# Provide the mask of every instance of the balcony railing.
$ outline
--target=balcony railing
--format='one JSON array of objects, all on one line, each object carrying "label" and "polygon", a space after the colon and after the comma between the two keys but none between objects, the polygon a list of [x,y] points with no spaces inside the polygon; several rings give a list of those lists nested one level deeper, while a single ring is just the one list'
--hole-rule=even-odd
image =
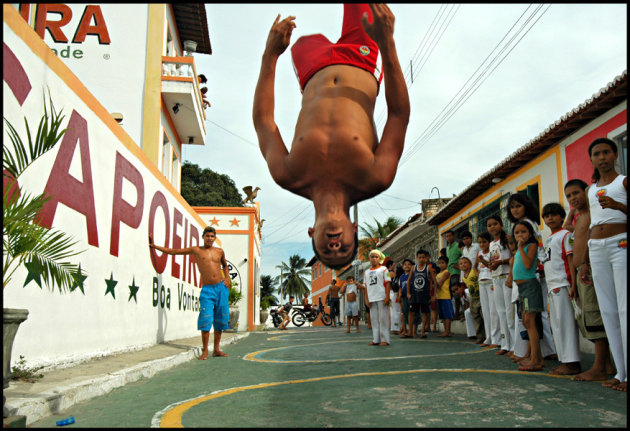
[{"label": "balcony railing", "polygon": [[[182,113],[178,110],[169,112],[182,143],[188,143],[191,136],[195,144],[203,145],[205,140],[205,122],[206,116],[194,61],[192,57],[170,57],[162,56],[162,93],[166,106],[170,111],[175,106],[182,106]],[[187,110],[195,113],[194,120]]]}]

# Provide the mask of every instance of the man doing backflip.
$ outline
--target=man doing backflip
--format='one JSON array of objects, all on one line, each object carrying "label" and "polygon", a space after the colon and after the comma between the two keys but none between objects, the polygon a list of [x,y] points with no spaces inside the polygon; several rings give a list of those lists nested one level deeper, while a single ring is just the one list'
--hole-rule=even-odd
[{"label": "man doing backflip", "polygon": [[200,313],[198,319],[198,328],[201,332],[203,348],[202,355],[197,359],[204,360],[208,358],[208,351],[209,331],[214,325],[214,343],[213,356],[228,356],[219,349],[222,331],[229,329],[229,307],[228,303],[229,289],[231,285],[227,262],[224,251],[220,248],[212,245],[216,238],[216,230],[212,227],[205,227],[202,237],[204,243],[202,247],[197,246],[181,249],[173,249],[155,245],[151,234],[149,234],[149,247],[170,255],[190,255],[194,256],[201,278],[202,289],[199,297],[200,307]]},{"label": "man doing backflip", "polygon": [[[269,33],[254,98],[253,119],[261,150],[274,181],[283,188],[313,201],[315,209],[315,225],[308,230],[317,258],[329,268],[340,269],[352,261],[358,248],[357,225],[349,219],[349,206],[379,194],[392,184],[404,145],[404,140],[410,113],[408,92],[399,63],[393,38],[394,16],[387,5],[345,4],[341,38],[334,44],[321,34],[301,37],[291,48],[293,62],[303,96],[290,153],[286,147],[274,119],[274,85],[277,60],[289,45],[295,18],[290,16],[281,21],[278,14]],[[379,143],[373,118],[375,102],[383,76],[385,81],[385,95],[388,108],[388,117]]]}]

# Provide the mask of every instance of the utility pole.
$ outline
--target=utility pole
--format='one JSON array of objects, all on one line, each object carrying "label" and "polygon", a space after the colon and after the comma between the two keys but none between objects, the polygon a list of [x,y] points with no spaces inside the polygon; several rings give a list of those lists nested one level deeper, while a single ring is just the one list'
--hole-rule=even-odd
[{"label": "utility pole", "polygon": [[281,292],[281,300],[283,303],[284,299],[284,294],[283,277],[283,267],[281,267],[281,284],[280,288]]}]

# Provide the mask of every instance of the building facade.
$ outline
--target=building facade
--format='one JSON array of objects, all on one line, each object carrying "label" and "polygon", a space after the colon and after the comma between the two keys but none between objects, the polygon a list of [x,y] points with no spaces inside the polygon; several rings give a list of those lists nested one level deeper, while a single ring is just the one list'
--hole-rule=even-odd
[{"label": "building facade", "polygon": [[[45,112],[42,102],[49,99],[64,116],[61,129],[68,129],[55,147],[37,160],[18,179],[21,191],[33,194],[45,193],[51,197],[42,211],[40,224],[71,234],[80,254],[68,260],[80,266],[87,276],[72,292],[63,294],[38,284],[24,266],[18,268],[10,284],[3,291],[4,307],[29,309],[29,318],[21,325],[14,343],[12,359],[23,355],[31,366],[65,366],[104,355],[146,347],[152,344],[200,335],[197,327],[200,275],[193,260],[186,256],[170,256],[148,247],[148,235],[152,233],[155,244],[176,249],[200,245],[203,230],[209,223],[205,215],[213,213],[219,221],[216,244],[224,249],[230,263],[230,277],[239,281],[244,298],[240,304],[239,329],[252,329],[259,309],[257,299],[260,258],[259,208],[194,209],[179,194],[181,146],[202,144],[207,140],[195,64],[190,54],[196,41],[196,52],[211,53],[204,4],[67,4],[3,4],[3,41],[4,117],[24,136],[25,119],[34,131]],[[6,148],[9,135],[2,137]]]}]

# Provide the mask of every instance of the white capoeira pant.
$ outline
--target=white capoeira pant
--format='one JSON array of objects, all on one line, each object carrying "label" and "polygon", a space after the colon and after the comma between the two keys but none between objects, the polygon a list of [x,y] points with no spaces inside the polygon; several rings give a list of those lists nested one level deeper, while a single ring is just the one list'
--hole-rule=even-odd
[{"label": "white capoeira pant", "polygon": [[[511,340],[511,333],[507,316],[508,306],[511,310],[511,298],[512,290],[506,287],[506,282],[507,274],[493,277],[494,295],[494,300],[499,319],[499,323],[501,335],[501,341],[500,345],[502,350],[509,350],[512,343]],[[513,325],[513,318],[510,311],[510,319]]]},{"label": "white capoeira pant", "polygon": [[548,292],[548,302],[550,310],[549,316],[555,345],[557,352],[559,361],[562,363],[580,362],[578,327],[574,317],[574,312],[569,295],[570,286],[566,286],[553,289]]},{"label": "white capoeira pant", "polygon": [[476,331],[474,319],[471,313],[470,308],[467,308],[464,313],[465,317],[465,321],[467,333],[467,337],[476,337]]},{"label": "white capoeira pant", "polygon": [[[543,294],[543,312],[541,312],[543,332],[543,337],[540,341],[541,351],[543,358],[557,353],[554,341],[550,322],[548,301],[546,292],[548,290],[545,278],[539,278]],[[537,279],[539,276],[537,273]]]},{"label": "white capoeira pant", "polygon": [[627,381],[626,371],[627,367],[627,244],[627,233],[622,233],[603,239],[592,239],[588,240],[590,264],[592,272],[592,276],[606,334],[609,343],[617,373],[615,377],[618,381],[623,382]]},{"label": "white capoeira pant", "polygon": [[492,344],[499,345],[501,341],[500,336],[499,317],[494,302],[494,296],[492,288],[492,279],[486,280],[479,280],[479,289],[482,312],[484,320],[484,326],[486,338],[483,342],[485,344]]},{"label": "white capoeira pant", "polygon": [[382,342],[390,343],[390,334],[389,307],[385,305],[383,300],[370,303],[370,318],[373,335],[373,343],[378,344]]},{"label": "white capoeira pant", "polygon": [[390,290],[390,301],[391,305],[390,309],[390,313],[391,331],[400,331],[401,327],[401,317],[400,319],[401,311],[401,303],[396,302],[396,293],[393,292],[393,290]]}]

